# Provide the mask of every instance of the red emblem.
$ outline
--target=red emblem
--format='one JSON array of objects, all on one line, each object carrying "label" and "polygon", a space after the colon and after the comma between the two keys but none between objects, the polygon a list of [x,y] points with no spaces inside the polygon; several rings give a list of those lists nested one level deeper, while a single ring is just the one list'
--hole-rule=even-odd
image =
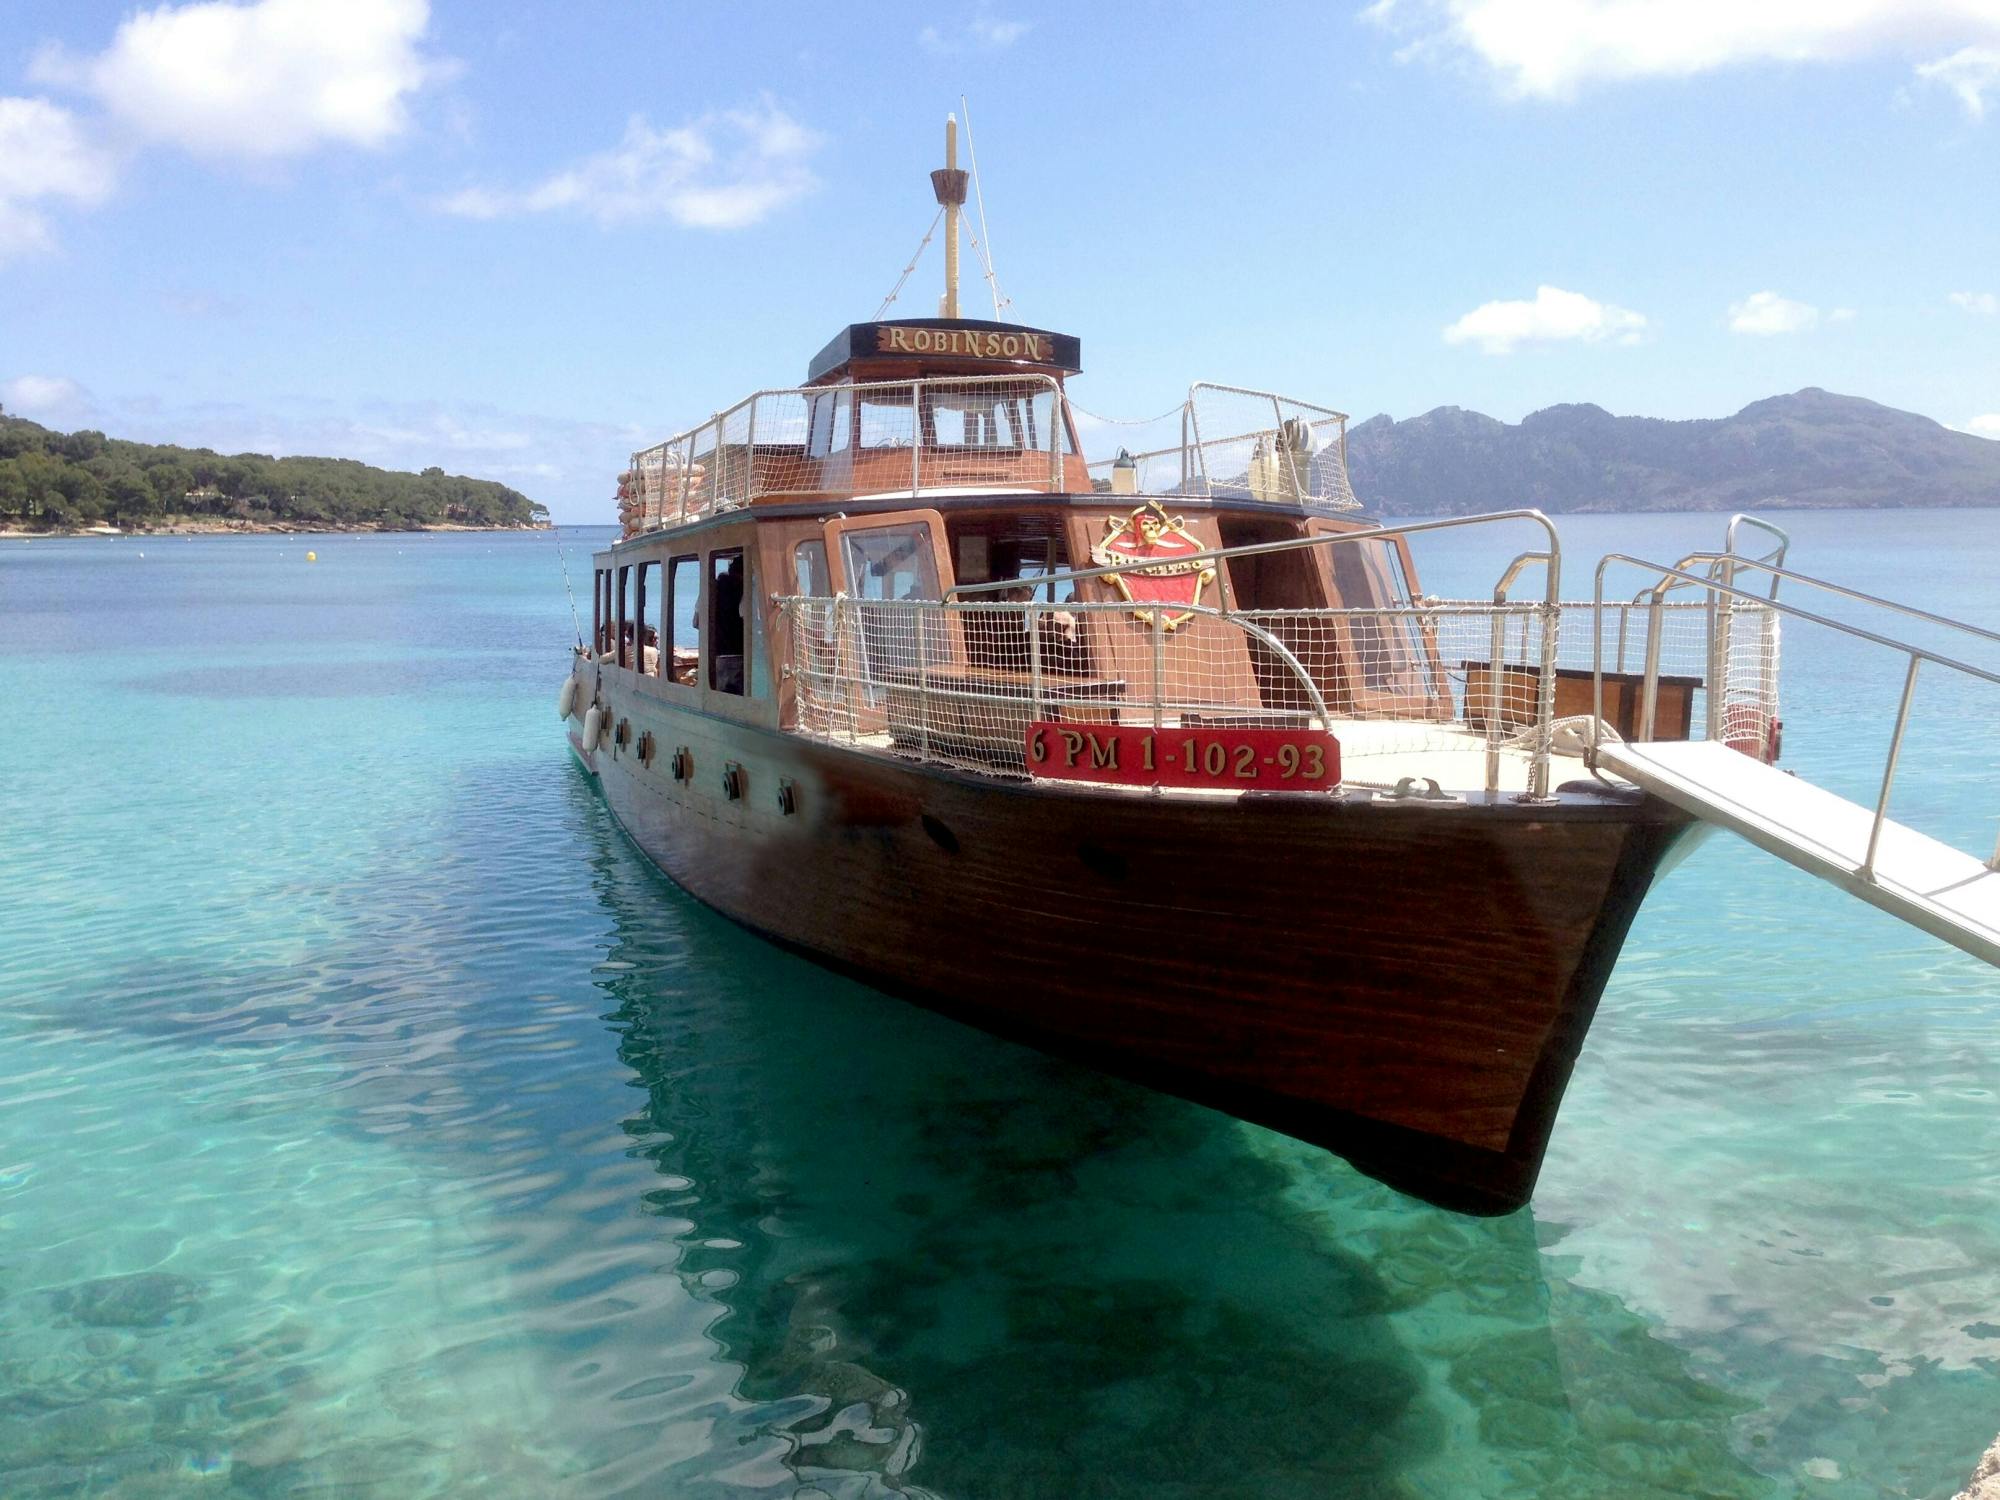
[{"label": "red emblem", "polygon": [[[1198,606],[1203,587],[1216,577],[1215,569],[1206,562],[1188,560],[1205,550],[1201,542],[1187,531],[1181,517],[1169,517],[1157,502],[1149,502],[1122,519],[1114,517],[1107,521],[1107,533],[1093,549],[1093,560],[1101,567],[1144,561],[1152,565],[1111,575],[1110,580],[1129,603],[1184,606],[1182,612],[1162,611],[1165,630],[1172,631],[1192,617],[1185,607]],[[1134,617],[1149,626],[1154,618],[1152,609],[1137,609]]]}]

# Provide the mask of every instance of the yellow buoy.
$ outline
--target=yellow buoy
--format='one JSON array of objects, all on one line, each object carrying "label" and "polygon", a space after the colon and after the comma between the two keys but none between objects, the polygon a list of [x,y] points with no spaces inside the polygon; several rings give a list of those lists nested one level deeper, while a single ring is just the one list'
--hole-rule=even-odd
[{"label": "yellow buoy", "polygon": [[307,562],[311,563],[315,563],[317,559],[315,551],[308,551],[305,556]]}]

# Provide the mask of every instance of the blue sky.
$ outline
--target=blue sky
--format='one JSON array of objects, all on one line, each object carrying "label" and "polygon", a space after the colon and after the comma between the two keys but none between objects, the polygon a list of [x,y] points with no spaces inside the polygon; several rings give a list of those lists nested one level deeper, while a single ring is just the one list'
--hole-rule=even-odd
[{"label": "blue sky", "polygon": [[[930,222],[944,115],[969,95],[1006,317],[1083,337],[1079,403],[1111,417],[1157,414],[1198,378],[1274,387],[1364,416],[1459,404],[1511,420],[1559,400],[1669,417],[1720,415],[1774,392],[1821,384],[2000,438],[2000,0],[1563,0],[1397,0],[1369,5],[680,6],[624,0],[541,6],[502,0],[292,0],[123,7],[78,0],[0,3],[0,405],[51,425],[265,452],[323,452],[500,477],[572,520],[604,520],[623,455],[763,386],[791,384],[840,325],[873,316]],[[942,267],[934,244],[893,313],[932,311]]]}]

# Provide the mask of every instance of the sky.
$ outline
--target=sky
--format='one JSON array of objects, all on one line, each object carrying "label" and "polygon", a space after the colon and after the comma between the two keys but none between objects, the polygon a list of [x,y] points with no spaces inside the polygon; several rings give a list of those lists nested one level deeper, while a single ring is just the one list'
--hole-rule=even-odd
[{"label": "sky", "polygon": [[[1462,405],[1511,421],[1558,401],[1591,401],[1622,414],[1702,418],[1809,385],[1870,397],[2000,441],[2000,0],[1379,0],[1373,4],[674,5],[658,0],[218,0],[137,8],[82,0],[0,0],[0,407],[51,426],[237,451],[323,453],[502,479],[572,522],[608,521],[625,456],[763,388],[799,383],[811,355],[845,324],[875,317],[931,223],[945,114],[969,106],[1002,317],[1082,337],[1077,403],[1108,418],[1170,410],[1197,379],[1275,389],[1364,417]],[[887,316],[934,313],[943,260],[935,240]],[[967,247],[967,316],[993,311],[978,255]]]}]

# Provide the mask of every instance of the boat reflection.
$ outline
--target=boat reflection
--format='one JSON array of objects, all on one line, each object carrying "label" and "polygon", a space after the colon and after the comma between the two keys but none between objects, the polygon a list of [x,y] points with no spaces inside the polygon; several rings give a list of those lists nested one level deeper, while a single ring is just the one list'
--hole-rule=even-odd
[{"label": "boat reflection", "polygon": [[708,1332],[742,1372],[737,1394],[765,1406],[800,1484],[833,1494],[1377,1496],[1447,1479],[1467,1493],[1601,1494],[1698,1481],[1704,1494],[1762,1493],[1726,1441],[1738,1405],[1701,1383],[1614,1298],[1562,1285],[1553,1305],[1529,1213],[1478,1221],[1415,1205],[1322,1154],[1192,1105],[1053,1059],[892,1000],[776,949],[695,904],[658,875],[591,805],[595,892],[614,922],[615,942],[599,979],[620,1053],[644,1095],[624,1127],[666,1184],[646,1196],[679,1250],[674,1271],[690,1292],[723,1310]]}]

